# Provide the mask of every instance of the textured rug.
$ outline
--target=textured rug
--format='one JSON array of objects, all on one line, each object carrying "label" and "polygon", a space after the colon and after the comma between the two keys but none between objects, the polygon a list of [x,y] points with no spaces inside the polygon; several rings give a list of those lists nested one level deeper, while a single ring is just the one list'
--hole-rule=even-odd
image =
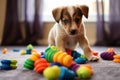
[{"label": "textured rug", "polygon": [[[5,59],[16,59],[18,61],[17,66],[18,66],[17,69],[13,70],[0,70],[0,80],[47,80],[40,74],[39,74],[32,70],[28,70],[23,68],[23,65],[24,61],[31,55],[20,55],[20,52],[13,52],[14,49],[23,50],[21,49],[26,49],[26,47],[7,47],[8,51],[6,54],[4,54],[2,53],[2,49],[6,47],[0,47],[0,60]],[[108,61],[100,59],[100,61],[98,62],[91,63],[93,62],[86,63],[89,64],[93,67],[94,73],[94,75],[89,79],[86,80],[120,80],[120,63],[115,63],[111,61]],[[107,47],[92,47],[92,49],[99,52],[100,53],[105,51],[109,48]],[[41,52],[42,52],[48,47],[33,47],[36,49]],[[117,53],[120,53],[120,48],[116,48],[118,47],[114,48]],[[82,53],[83,52],[79,49],[76,50]]]}]

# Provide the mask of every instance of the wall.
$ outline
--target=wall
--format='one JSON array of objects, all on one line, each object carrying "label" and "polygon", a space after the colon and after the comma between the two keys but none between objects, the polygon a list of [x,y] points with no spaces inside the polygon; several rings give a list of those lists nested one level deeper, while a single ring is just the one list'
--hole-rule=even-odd
[{"label": "wall", "polygon": [[0,44],[2,39],[3,28],[5,16],[6,3],[6,0],[0,0]]}]

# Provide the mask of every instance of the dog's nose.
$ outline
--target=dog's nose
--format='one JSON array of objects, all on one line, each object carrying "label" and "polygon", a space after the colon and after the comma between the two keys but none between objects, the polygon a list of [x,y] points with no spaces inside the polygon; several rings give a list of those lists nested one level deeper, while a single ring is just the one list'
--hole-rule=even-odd
[{"label": "dog's nose", "polygon": [[76,32],[76,30],[71,30],[70,33],[72,35],[74,35]]}]

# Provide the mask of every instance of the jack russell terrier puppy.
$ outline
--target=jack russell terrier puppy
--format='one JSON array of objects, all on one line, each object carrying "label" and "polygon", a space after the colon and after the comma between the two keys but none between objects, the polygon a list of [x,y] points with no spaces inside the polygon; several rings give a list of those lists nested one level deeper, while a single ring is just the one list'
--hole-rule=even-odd
[{"label": "jack russell terrier puppy", "polygon": [[84,23],[82,21],[83,14],[87,19],[88,17],[89,8],[87,6],[83,5],[77,5],[75,6],[68,6],[60,7],[53,9],[52,13],[54,20],[55,18],[56,23],[52,28],[49,33],[48,40],[48,42],[50,46],[53,45],[60,49],[60,50],[64,51],[67,49],[65,48],[71,49],[72,49],[72,50],[76,48],[77,44],[79,44],[79,45],[83,50],[85,55],[89,61],[97,61],[98,59],[98,58],[92,55],[92,52],[89,45],[88,40],[86,36],[86,31],[84,25]]}]

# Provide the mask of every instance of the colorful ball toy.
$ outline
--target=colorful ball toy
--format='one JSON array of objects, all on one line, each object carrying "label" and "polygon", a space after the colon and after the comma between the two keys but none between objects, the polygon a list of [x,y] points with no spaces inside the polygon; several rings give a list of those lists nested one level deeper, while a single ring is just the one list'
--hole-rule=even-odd
[{"label": "colorful ball toy", "polygon": [[35,61],[40,58],[41,55],[39,53],[35,52],[34,51],[30,57],[31,60],[34,61]]},{"label": "colorful ball toy", "polygon": [[113,56],[116,55],[114,49],[112,48],[108,48],[108,50],[107,51],[100,54],[101,58],[105,60],[113,60]]},{"label": "colorful ball toy", "polygon": [[21,55],[25,55],[26,54],[26,50],[21,50],[20,53]]},{"label": "colorful ball toy", "polygon": [[47,61],[47,60],[43,58],[39,58],[41,59],[36,60],[34,64],[35,70],[37,73],[41,73],[50,65]]},{"label": "colorful ball toy", "polygon": [[114,57],[113,62],[118,63],[120,63],[120,55],[116,54],[118,55],[114,55]]},{"label": "colorful ball toy", "polygon": [[59,49],[54,46],[50,46],[52,47],[48,47],[45,51],[45,57],[48,62],[53,62],[53,58],[55,54],[55,53],[59,51]]},{"label": "colorful ball toy", "polygon": [[32,50],[33,48],[32,44],[28,44],[30,45],[27,45],[27,48],[28,50]]},{"label": "colorful ball toy", "polygon": [[44,70],[43,74],[46,79],[47,77],[47,80],[57,80],[55,79],[64,80],[72,80],[76,77],[75,76],[74,72],[70,70],[65,67],[51,66],[53,67],[49,67]]},{"label": "colorful ball toy", "polygon": [[4,48],[2,51],[3,54],[6,54],[8,50],[7,48]]},{"label": "colorful ball toy", "polygon": [[85,66],[82,66],[78,68],[76,72],[78,77],[78,78],[83,79],[87,79],[91,77],[93,73],[92,69]]},{"label": "colorful ball toy", "polygon": [[113,60],[113,56],[115,55],[114,52],[104,52],[100,54],[101,58],[105,60]]},{"label": "colorful ball toy", "polygon": [[1,64],[2,64],[0,67],[1,70],[7,70],[16,69],[18,67],[16,66],[17,60],[1,60]]},{"label": "colorful ball toy", "polygon": [[86,63],[87,59],[85,56],[86,55],[81,54],[76,51],[73,51],[68,49],[67,52],[60,51],[59,49],[54,46],[51,46],[46,49],[44,53],[39,54],[36,50],[33,49],[31,50],[32,54],[25,62],[24,65],[25,68],[32,70],[34,69],[37,73],[43,73],[43,76],[48,80],[73,80],[77,77],[81,79],[86,79],[91,77],[93,73],[92,68],[91,66],[81,65],[80,64]]},{"label": "colorful ball toy", "polygon": [[33,70],[34,68],[34,62],[39,59],[41,55],[39,53],[35,52],[33,52],[31,56],[24,62],[24,67],[28,69]]},{"label": "colorful ball toy", "polygon": [[24,68],[32,70],[34,69],[34,61],[32,61],[32,60],[28,58],[28,60],[27,58],[25,62],[24,63]]},{"label": "colorful ball toy", "polygon": [[48,80],[55,80],[59,78],[60,72],[60,68],[57,66],[51,66],[53,67],[49,67],[45,69],[43,73],[44,77]]},{"label": "colorful ball toy", "polygon": [[48,62],[58,62],[63,65],[67,67],[70,67],[71,66],[73,61],[72,56],[71,56],[66,53],[61,51],[57,48],[54,46],[52,46],[48,48],[45,50],[45,57]]},{"label": "colorful ball toy", "polygon": [[54,63],[55,62],[58,62],[63,65],[67,67],[70,67],[72,65],[73,61],[71,56],[66,54],[67,53],[65,53],[61,51],[57,52],[56,52],[53,58]]},{"label": "colorful ball toy", "polygon": [[75,78],[75,73],[71,70],[67,69],[69,68],[64,67],[60,67],[60,71],[61,71],[59,78],[59,80],[74,80]]}]

